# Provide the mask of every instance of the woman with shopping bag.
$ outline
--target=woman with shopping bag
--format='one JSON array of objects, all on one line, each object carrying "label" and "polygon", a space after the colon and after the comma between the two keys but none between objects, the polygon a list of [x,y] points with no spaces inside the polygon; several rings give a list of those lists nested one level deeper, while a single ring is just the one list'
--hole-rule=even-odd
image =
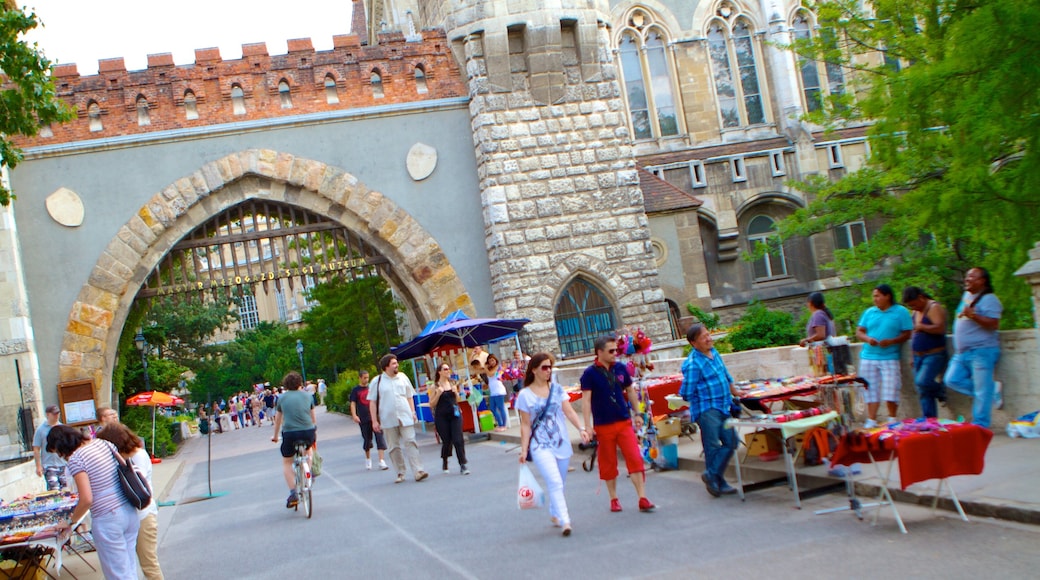
[{"label": "woman with shopping bag", "polygon": [[551,518],[554,526],[561,527],[563,536],[570,536],[572,528],[564,494],[564,488],[569,459],[573,452],[566,425],[568,420],[580,431],[583,444],[590,441],[590,435],[582,429],[577,416],[561,386],[551,383],[552,368],[555,361],[549,353],[536,353],[530,360],[524,378],[524,388],[518,395],[516,407],[519,412],[521,425],[521,445],[519,461],[523,465],[529,461],[533,462],[545,481],[549,498]]}]

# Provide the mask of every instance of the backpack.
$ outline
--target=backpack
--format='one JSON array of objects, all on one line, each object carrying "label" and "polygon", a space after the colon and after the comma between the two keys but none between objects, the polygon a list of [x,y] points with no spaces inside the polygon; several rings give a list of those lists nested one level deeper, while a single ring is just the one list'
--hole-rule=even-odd
[{"label": "backpack", "polygon": [[804,462],[804,466],[813,466],[822,464],[829,458],[838,445],[838,437],[826,428],[821,426],[817,426],[806,432],[802,442]]}]

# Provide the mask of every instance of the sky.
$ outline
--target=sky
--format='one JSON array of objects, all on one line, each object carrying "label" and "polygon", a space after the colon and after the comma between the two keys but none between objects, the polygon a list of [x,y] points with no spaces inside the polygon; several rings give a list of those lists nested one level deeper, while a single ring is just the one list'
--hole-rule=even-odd
[{"label": "sky", "polygon": [[76,63],[79,75],[97,74],[99,59],[123,57],[127,70],[141,70],[147,68],[147,54],[172,53],[176,65],[194,64],[196,48],[218,47],[224,61],[241,58],[241,44],[265,42],[270,55],[286,54],[288,39],[311,37],[315,50],[331,50],[333,35],[350,34],[352,0],[179,0],[159,2],[151,0],[20,0],[20,4],[35,12],[42,25],[25,37],[30,43],[36,42],[50,61],[58,63]]}]

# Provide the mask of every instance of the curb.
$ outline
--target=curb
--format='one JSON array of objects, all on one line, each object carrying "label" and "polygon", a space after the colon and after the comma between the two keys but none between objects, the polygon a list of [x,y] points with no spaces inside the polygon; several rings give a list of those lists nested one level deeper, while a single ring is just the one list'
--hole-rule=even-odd
[{"label": "curb", "polygon": [[[969,515],[1035,525],[1040,525],[1040,510],[1033,506],[989,502],[982,500],[959,498],[965,513]],[[888,488],[894,500],[900,503],[930,507],[935,499],[935,493],[919,493],[907,491],[897,488]],[[744,483],[773,478],[778,474],[786,473],[784,469],[771,469],[743,464],[742,470]],[[800,489],[807,490],[845,481],[839,477],[798,474],[798,480]],[[875,498],[880,495],[881,485],[863,482],[855,482],[855,491],[860,498]],[[678,471],[701,472],[704,467],[704,460],[680,457]],[[507,433],[491,433],[491,440],[519,444],[520,436]],[[944,496],[939,496],[936,508],[955,514],[956,509],[951,498]],[[577,444],[571,443],[576,455],[587,453],[578,449]],[[730,472],[734,473],[731,465]]]}]

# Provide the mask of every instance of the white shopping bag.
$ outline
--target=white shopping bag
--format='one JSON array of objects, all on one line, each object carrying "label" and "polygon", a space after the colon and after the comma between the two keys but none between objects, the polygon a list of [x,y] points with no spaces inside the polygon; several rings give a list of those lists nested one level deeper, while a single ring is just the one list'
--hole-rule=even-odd
[{"label": "white shopping bag", "polygon": [[520,468],[517,501],[519,510],[532,509],[543,507],[545,502],[545,495],[543,490],[526,464],[521,464]]}]

